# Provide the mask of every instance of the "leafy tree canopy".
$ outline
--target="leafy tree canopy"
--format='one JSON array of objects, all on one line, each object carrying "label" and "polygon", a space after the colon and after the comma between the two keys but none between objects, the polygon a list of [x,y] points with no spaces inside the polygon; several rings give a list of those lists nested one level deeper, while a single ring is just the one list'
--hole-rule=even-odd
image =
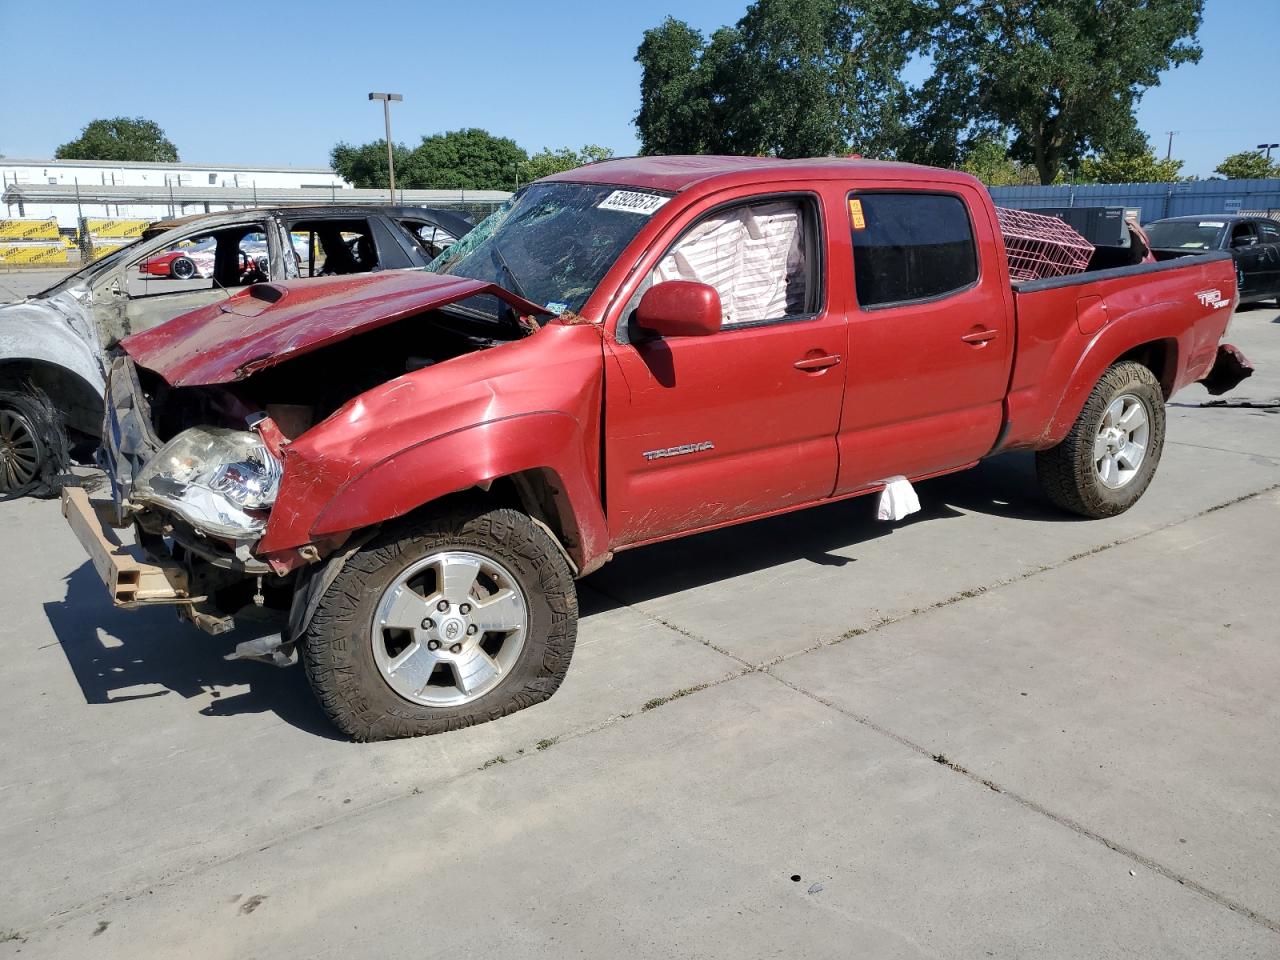
[{"label": "leafy tree canopy", "polygon": [[498,137],[481,128],[468,128],[422,138],[421,144],[414,150],[408,164],[412,171],[413,186],[428,189],[512,189],[517,175],[517,165],[527,160],[527,153],[510,138]]},{"label": "leafy tree canopy", "polygon": [[960,0],[933,0],[928,54],[933,58],[936,102],[923,106],[926,114],[944,104],[951,109],[964,102],[970,107],[954,115],[1004,125],[1014,132],[1012,155],[1035,165],[1043,184],[1051,183],[1063,166],[1077,166],[1088,151],[1103,151],[1122,145],[1132,147],[1137,136],[1134,109],[1144,90],[1159,83],[1160,72],[1182,63],[1199,61],[1201,50],[1194,40],[1202,19],[1203,0],[1123,0],[1099,3],[1094,0]]},{"label": "leafy tree canopy", "polygon": [[[1205,0],[755,0],[738,23],[708,37],[673,17],[645,33],[635,57],[642,67],[641,106],[635,121],[645,153],[718,152],[791,156],[832,154],[851,150],[948,166],[959,164],[976,145],[1008,130],[1011,158],[1031,164],[1042,183],[1052,183],[1064,169],[1075,171],[1090,153],[1124,150],[1141,153],[1134,110],[1145,89],[1158,84],[1162,71],[1201,58],[1196,39]],[[929,64],[932,73],[916,88],[905,87],[901,70],[914,56]]]},{"label": "leafy tree canopy", "polygon": [[[330,155],[332,169],[342,177],[358,187],[387,189],[389,185],[387,164],[386,141],[382,139],[367,144],[355,145],[344,142],[337,143],[332,149]],[[417,185],[407,183],[405,179],[409,163],[410,151],[402,144],[393,144],[393,156],[398,179],[397,187],[412,188]]]},{"label": "leafy tree canopy", "polygon": [[635,119],[645,154],[713,152],[790,157],[832,154],[855,150],[892,155],[903,135],[900,119],[908,92],[899,75],[913,49],[913,30],[919,23],[915,0],[864,0],[858,4],[833,0],[755,0],[735,26],[718,29],[709,39],[682,21],[668,17],[661,25],[646,32],[635,58],[642,65],[641,108]]},{"label": "leafy tree canopy", "polygon": [[1261,151],[1243,151],[1228,156],[1216,167],[1214,172],[1228,179],[1260,179],[1280,177],[1280,163],[1269,161]]},{"label": "leafy tree canopy", "polygon": [[[554,150],[546,148],[530,156],[511,139],[495,136],[482,129],[472,128],[424,137],[417,148],[410,150],[403,144],[393,144],[397,187],[408,189],[513,189],[515,185],[612,157],[612,149],[589,143],[578,150],[566,147]],[[355,186],[365,188],[388,188],[386,140],[378,140],[364,144],[336,143],[330,154],[332,168]]]},{"label": "leafy tree canopy", "polygon": [[177,149],[157,123],[141,117],[116,117],[108,119],[95,119],[83,128],[79,137],[61,145],[55,151],[56,159],[102,160],[106,161],[175,162],[179,159]]},{"label": "leafy tree canopy", "polygon": [[1125,149],[1103,152],[1096,156],[1087,157],[1081,162],[1080,177],[1081,181],[1105,184],[1177,182],[1193,179],[1179,174],[1184,161],[1157,158],[1149,146],[1139,150]]},{"label": "leafy tree canopy", "polygon": [[563,147],[557,150],[546,148],[532,155],[520,165],[520,182],[527,182],[592,163],[607,159],[613,156],[613,150],[598,145],[590,144],[579,150]]},{"label": "leafy tree canopy", "polygon": [[981,138],[971,145],[960,167],[964,171],[976,177],[988,186],[1013,186],[1039,184],[1039,176],[1033,167],[1019,161],[1009,158],[1007,144],[996,138]]}]

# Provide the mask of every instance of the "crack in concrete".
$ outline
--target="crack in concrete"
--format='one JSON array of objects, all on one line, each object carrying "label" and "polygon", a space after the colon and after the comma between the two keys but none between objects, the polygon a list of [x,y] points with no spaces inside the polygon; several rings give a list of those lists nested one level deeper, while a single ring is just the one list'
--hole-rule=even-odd
[{"label": "crack in concrete", "polygon": [[[755,673],[763,673],[779,683],[858,722],[917,753],[935,760],[934,755],[913,741],[776,676],[770,668],[794,658],[968,598],[1060,568],[1072,562],[1154,534],[1279,489],[1280,482],[1149,530],[1104,544],[1019,575],[965,591],[896,618],[882,618],[865,629],[856,628],[832,640],[822,641],[805,649],[756,665],[693,633],[593,585],[591,589],[673,632],[706,646],[745,668],[701,686],[689,696]],[[77,904],[56,912],[28,934],[131,898],[146,890],[173,886],[196,875],[269,849],[311,832],[329,827],[424,793],[416,785],[412,789],[347,809],[335,816],[289,831],[254,847],[204,861],[159,878],[127,895],[120,892]],[[957,764],[946,762],[956,772],[1116,851],[1279,934],[1280,924],[1162,865],[1028,799],[977,776]],[[643,711],[639,708],[631,713],[620,714],[555,736],[557,744],[585,737],[617,725]],[[431,786],[441,788],[486,771],[488,767],[464,770]],[[543,751],[535,750],[518,754],[505,764],[537,755]]]},{"label": "crack in concrete", "polygon": [[1162,876],[1190,889],[1210,901],[1240,914],[1255,923],[1275,933],[1280,933],[1280,923],[1225,895],[1137,851],[1094,830],[1075,820],[1015,791],[975,774],[961,765],[870,719],[775,675],[770,669],[761,671],[785,687],[846,717],[934,762],[947,767],[972,782],[1012,800],[1021,806],[1109,849]]},{"label": "crack in concrete", "polygon": [[1235,450],[1202,444],[1193,443],[1186,441],[1170,441],[1166,439],[1166,444],[1182,446],[1250,457],[1272,461],[1280,462],[1280,456],[1276,456],[1248,451]]}]

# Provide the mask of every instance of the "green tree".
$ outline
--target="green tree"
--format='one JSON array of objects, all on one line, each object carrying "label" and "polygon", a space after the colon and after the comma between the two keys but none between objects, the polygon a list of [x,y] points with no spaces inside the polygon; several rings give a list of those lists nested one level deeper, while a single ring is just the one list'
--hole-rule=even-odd
[{"label": "green tree", "polygon": [[1009,157],[1006,143],[996,138],[983,138],[974,142],[961,165],[962,170],[976,177],[988,186],[1037,185],[1039,178],[1034,168]]},{"label": "green tree", "polygon": [[852,149],[882,155],[892,154],[903,137],[901,118],[908,91],[899,76],[908,59],[919,20],[916,0],[755,0],[735,26],[718,29],[709,40],[683,22],[670,18],[646,33],[635,57],[642,67],[641,108],[635,119],[644,153],[714,152],[791,157],[845,153]]},{"label": "green tree", "polygon": [[56,159],[102,160],[106,161],[175,162],[179,159],[177,149],[157,123],[141,117],[116,117],[107,119],[95,119],[83,128],[79,137],[61,145],[55,151]]},{"label": "green tree", "polygon": [[1214,172],[1228,179],[1260,179],[1280,177],[1280,164],[1268,160],[1261,151],[1243,151],[1228,156],[1216,167]]},{"label": "green tree", "polygon": [[660,26],[646,31],[634,59],[642,66],[640,93],[641,106],[635,120],[642,142],[642,152],[649,154],[685,154],[703,152],[706,137],[707,103],[701,92],[699,67],[705,51],[703,34],[669,15]]},{"label": "green tree", "polygon": [[918,99],[919,121],[943,141],[959,149],[969,129],[995,124],[1013,131],[1012,157],[1033,163],[1043,184],[1052,183],[1064,166],[1076,168],[1087,154],[1132,144],[1138,135],[1133,111],[1146,89],[1159,83],[1160,73],[1179,64],[1198,61],[1202,52],[1196,41],[1205,0],[921,0],[927,16],[928,39],[922,51],[933,61],[933,76],[920,88]]},{"label": "green tree", "polygon": [[519,170],[521,183],[530,181],[610,158],[614,155],[611,149],[597,145],[586,145],[580,150],[564,147],[557,150],[546,148],[530,156],[526,162],[521,163]]},{"label": "green tree", "polygon": [[[341,142],[335,144],[330,153],[331,167],[335,172],[358,188],[388,188],[389,184],[387,164],[386,141],[382,139],[367,144],[357,145]],[[410,152],[403,144],[393,144],[393,155],[397,176],[397,187],[412,188],[418,186],[407,181]]]},{"label": "green tree", "polygon": [[406,162],[412,187],[428,189],[512,189],[517,175],[517,165],[527,162],[529,156],[512,139],[495,136],[480,128],[469,128],[425,137]]},{"label": "green tree", "polygon": [[1178,182],[1190,179],[1179,174],[1184,162],[1174,159],[1158,159],[1148,145],[1141,150],[1125,149],[1103,152],[1097,155],[1084,158],[1080,168],[1080,180],[1104,184]]}]

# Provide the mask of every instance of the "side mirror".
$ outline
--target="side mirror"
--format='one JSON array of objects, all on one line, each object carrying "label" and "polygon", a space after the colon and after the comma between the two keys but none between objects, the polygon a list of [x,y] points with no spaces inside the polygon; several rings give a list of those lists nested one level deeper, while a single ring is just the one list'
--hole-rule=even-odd
[{"label": "side mirror", "polygon": [[1254,246],[1257,242],[1257,237],[1249,235],[1234,238],[1231,242],[1232,248],[1240,248]]},{"label": "side mirror", "polygon": [[672,280],[653,285],[642,297],[634,315],[634,323],[645,332],[663,337],[702,336],[713,334],[721,330],[722,308],[718,291],[710,285],[692,281]]}]

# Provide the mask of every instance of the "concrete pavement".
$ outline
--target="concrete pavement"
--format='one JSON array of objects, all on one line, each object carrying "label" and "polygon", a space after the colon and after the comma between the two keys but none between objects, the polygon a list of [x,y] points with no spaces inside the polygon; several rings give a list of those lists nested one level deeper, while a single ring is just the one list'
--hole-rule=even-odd
[{"label": "concrete pavement", "polygon": [[221,660],[228,644],[177,624],[167,612],[115,613],[53,503],[0,503],[0,574],[12,590],[0,623],[1,808],[0,956],[458,956],[1277,957],[1280,946],[1280,765],[1276,761],[1280,658],[1272,597],[1280,521],[1280,314],[1255,308],[1239,314],[1232,336],[1261,369],[1220,407],[1195,387],[1174,399],[1165,456],[1150,492],[1129,514],[1103,523],[1067,519],[1042,503],[1023,456],[1002,457],[968,473],[920,485],[923,513],[899,525],[876,523],[871,502],[853,501],[623,555],[583,585],[581,640],[567,683],[552,701],[501,721],[444,736],[389,744],[349,745],[329,731],[297,672]]}]

